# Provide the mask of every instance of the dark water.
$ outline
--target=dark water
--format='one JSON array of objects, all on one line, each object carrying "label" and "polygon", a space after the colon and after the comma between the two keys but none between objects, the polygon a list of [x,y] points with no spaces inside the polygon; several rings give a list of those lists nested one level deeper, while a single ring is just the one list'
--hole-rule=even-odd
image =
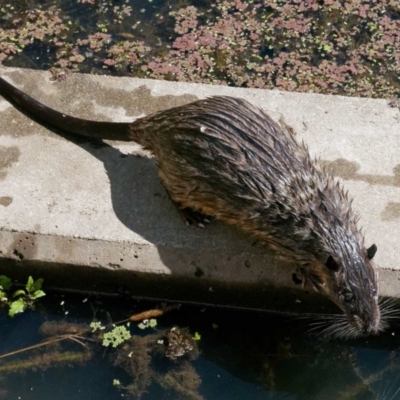
[{"label": "dark water", "polygon": [[[60,359],[68,352],[82,353],[84,349],[82,345],[71,340],[60,342],[56,358],[53,347],[44,347],[0,360],[0,399],[111,399],[129,398],[156,399],[314,399],[322,400],[336,399],[400,399],[400,389],[398,339],[399,331],[392,329],[380,337],[348,342],[325,341],[307,333],[309,322],[270,314],[183,305],[179,308],[158,318],[158,326],[154,329],[141,330],[134,324],[130,325],[131,334],[144,341],[147,336],[151,342],[154,335],[174,326],[187,327],[193,336],[196,332],[202,336],[198,343],[200,355],[193,361],[184,356],[173,361],[161,356],[152,356],[146,374],[133,376],[113,364],[119,351],[83,340],[91,349],[92,357],[89,361],[60,363]],[[44,339],[37,331],[43,323],[53,321],[75,323],[87,325],[94,319],[107,323],[122,320],[133,314],[153,308],[160,305],[142,301],[52,293],[48,293],[36,311],[29,311],[9,319],[5,311],[1,311],[0,354],[9,352],[39,343]],[[163,387],[161,379],[174,369],[178,369],[183,366],[202,381],[199,387],[189,393]],[[134,380],[148,379],[145,393],[140,397],[136,397],[112,385],[115,378],[127,387]],[[24,360],[23,364],[15,367],[17,360]],[[185,386],[185,377],[178,384]]]}]

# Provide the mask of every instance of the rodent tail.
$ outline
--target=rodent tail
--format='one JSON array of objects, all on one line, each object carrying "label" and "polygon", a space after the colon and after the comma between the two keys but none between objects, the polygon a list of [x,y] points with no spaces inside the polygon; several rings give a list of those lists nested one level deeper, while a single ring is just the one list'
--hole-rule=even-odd
[{"label": "rodent tail", "polygon": [[133,141],[131,132],[132,128],[132,123],[98,121],[94,121],[77,118],[64,114],[49,107],[39,102],[15,87],[0,77],[0,94],[19,109],[27,112],[35,119],[67,132],[95,138],[102,139],[125,141]]}]

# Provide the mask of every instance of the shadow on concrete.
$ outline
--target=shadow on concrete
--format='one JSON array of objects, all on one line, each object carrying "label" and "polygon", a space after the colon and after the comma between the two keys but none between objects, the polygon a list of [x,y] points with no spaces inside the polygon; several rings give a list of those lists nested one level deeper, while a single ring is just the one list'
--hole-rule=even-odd
[{"label": "shadow on concrete", "polygon": [[[193,281],[203,281],[199,296],[206,303],[216,304],[213,298],[212,282],[207,280],[210,271],[219,271],[218,276],[239,277],[236,281],[240,286],[241,276],[250,275],[260,292],[254,286],[242,292],[239,286],[227,284],[224,291],[232,296],[231,306],[239,303],[241,307],[246,307],[246,294],[254,293],[248,307],[254,308],[257,303],[270,302],[287,302],[290,296],[290,310],[300,293],[291,281],[295,267],[278,263],[262,244],[257,242],[246,234],[232,227],[216,221],[203,230],[193,227],[188,227],[184,224],[159,181],[155,160],[144,157],[126,155],[116,148],[100,140],[84,138],[52,127],[35,118],[17,106],[18,110],[52,132],[77,145],[102,162],[110,180],[112,206],[117,217],[125,226],[156,246],[162,261],[171,272],[171,276],[189,276],[193,274],[193,280],[180,286],[199,290],[199,286],[193,285]],[[165,99],[158,99],[158,104],[173,106],[186,103],[194,99],[176,97],[171,101],[174,96],[165,96]],[[282,291],[282,281],[286,287],[291,286],[291,295],[287,298],[287,292]],[[260,308],[272,308],[260,303]],[[280,296],[276,291],[279,286]]]}]

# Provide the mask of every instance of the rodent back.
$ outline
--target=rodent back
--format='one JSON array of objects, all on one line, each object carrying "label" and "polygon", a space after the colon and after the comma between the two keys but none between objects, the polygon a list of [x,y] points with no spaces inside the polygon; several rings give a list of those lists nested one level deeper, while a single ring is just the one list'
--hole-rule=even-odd
[{"label": "rodent back", "polygon": [[[133,124],[145,129],[145,135],[149,140],[151,149],[155,154],[160,170],[161,179],[174,200],[186,207],[191,207],[217,217],[239,225],[255,234],[264,235],[275,235],[275,241],[281,234],[286,237],[286,246],[291,239],[286,235],[303,229],[314,208],[318,208],[321,199],[318,191],[331,188],[331,178],[318,168],[317,163],[311,159],[306,147],[302,143],[298,143],[289,131],[276,123],[260,109],[243,100],[218,96],[161,112],[145,118]],[[339,193],[338,201],[348,203]]]}]

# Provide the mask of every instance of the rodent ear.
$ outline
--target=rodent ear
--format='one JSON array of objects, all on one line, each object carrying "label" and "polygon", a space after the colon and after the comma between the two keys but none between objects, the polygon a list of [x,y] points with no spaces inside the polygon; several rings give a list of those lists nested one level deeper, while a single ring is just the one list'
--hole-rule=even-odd
[{"label": "rodent ear", "polygon": [[337,272],[339,269],[339,265],[333,257],[334,256],[330,255],[327,260],[326,263],[327,268],[332,271]]},{"label": "rodent ear", "polygon": [[377,246],[374,244],[370,246],[367,250],[367,255],[370,260],[374,257],[377,251]]}]

